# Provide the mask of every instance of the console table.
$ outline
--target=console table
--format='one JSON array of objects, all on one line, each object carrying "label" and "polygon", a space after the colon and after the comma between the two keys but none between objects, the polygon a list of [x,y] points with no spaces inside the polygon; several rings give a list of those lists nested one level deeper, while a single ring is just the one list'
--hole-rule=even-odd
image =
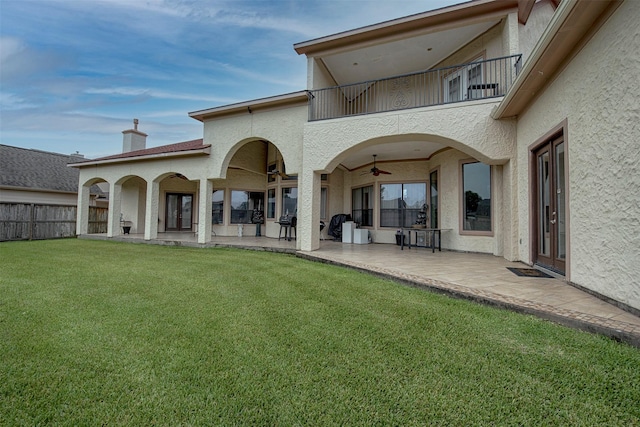
[{"label": "console table", "polygon": [[[424,247],[426,248],[431,247],[433,252],[435,252],[436,246],[435,247],[436,234],[438,245],[437,249],[441,252],[441,232],[449,230],[450,229],[428,228],[401,228],[402,237],[400,241],[401,250],[403,250],[405,245],[410,249],[412,246],[417,247]],[[424,233],[425,237],[424,241],[425,245],[418,245],[418,237],[419,233]],[[412,233],[415,237],[415,243],[412,244]],[[429,240],[430,246],[426,245]],[[403,238],[407,235],[407,239]]]}]

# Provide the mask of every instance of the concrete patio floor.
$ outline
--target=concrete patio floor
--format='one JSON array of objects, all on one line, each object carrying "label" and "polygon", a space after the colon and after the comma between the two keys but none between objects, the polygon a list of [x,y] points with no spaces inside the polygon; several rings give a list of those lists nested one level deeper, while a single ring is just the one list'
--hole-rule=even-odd
[{"label": "concrete patio floor", "polygon": [[411,285],[450,295],[533,315],[571,327],[608,336],[640,348],[640,317],[568,284],[563,280],[555,278],[521,277],[511,272],[507,267],[528,268],[526,264],[507,261],[503,258],[490,255],[445,251],[432,253],[431,249],[415,248],[401,250],[399,246],[386,244],[376,244],[360,245],[324,240],[320,242],[320,249],[312,252],[295,251],[295,242],[264,237],[226,237],[214,236],[211,242],[205,245],[198,244],[194,233],[159,233],[156,240],[145,241],[142,235],[123,235],[109,239],[104,235],[84,235],[79,238],[124,241],[134,243],[204,247],[236,247],[245,249],[292,253],[307,259],[344,266]]}]

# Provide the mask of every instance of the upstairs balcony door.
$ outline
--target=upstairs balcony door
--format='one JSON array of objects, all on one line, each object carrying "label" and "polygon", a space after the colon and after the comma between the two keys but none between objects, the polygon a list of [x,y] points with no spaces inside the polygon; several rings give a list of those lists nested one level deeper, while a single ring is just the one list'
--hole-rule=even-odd
[{"label": "upstairs balcony door", "polygon": [[562,135],[539,148],[535,151],[536,161],[536,201],[535,205],[536,253],[535,263],[562,274],[565,274],[567,233],[566,224],[566,199],[565,176],[565,145]]},{"label": "upstairs balcony door", "polygon": [[193,224],[192,218],[193,214],[193,194],[171,193],[167,193],[166,198],[166,231],[191,231]]},{"label": "upstairs balcony door", "polygon": [[483,75],[482,71],[483,67],[481,62],[482,58],[478,58],[471,63],[451,73],[444,78],[444,102],[447,103],[461,101],[469,99],[476,99],[481,98],[482,93],[478,93],[478,88],[482,87]]}]

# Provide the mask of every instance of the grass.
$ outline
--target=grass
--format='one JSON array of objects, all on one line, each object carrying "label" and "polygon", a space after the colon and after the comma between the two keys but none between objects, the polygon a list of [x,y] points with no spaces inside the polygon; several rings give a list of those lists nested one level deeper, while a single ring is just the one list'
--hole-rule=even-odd
[{"label": "grass", "polygon": [[0,243],[0,424],[11,425],[367,425],[640,425],[640,350],[602,337],[561,327],[539,319],[426,292],[342,268],[307,261],[288,255],[227,249],[197,249],[72,240]]}]

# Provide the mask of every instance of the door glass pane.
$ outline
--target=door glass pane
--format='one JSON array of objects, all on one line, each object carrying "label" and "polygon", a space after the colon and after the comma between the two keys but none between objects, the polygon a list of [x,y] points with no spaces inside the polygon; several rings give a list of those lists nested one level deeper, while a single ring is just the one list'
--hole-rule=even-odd
[{"label": "door glass pane", "polygon": [[438,171],[433,171],[430,175],[430,228],[438,228]]},{"label": "door glass pane", "polygon": [[274,189],[269,189],[267,195],[267,218],[275,218],[276,206],[276,190]]},{"label": "door glass pane", "polygon": [[178,196],[174,194],[170,195],[167,195],[167,222],[166,229],[177,229],[178,225]]},{"label": "door glass pane", "polygon": [[380,186],[380,226],[385,227],[402,227],[400,216],[403,208],[402,191],[402,184],[385,184]]},{"label": "door glass pane", "polygon": [[297,187],[293,187],[289,188],[282,188],[282,215],[297,216],[297,194],[298,190]]},{"label": "door glass pane", "polygon": [[328,191],[326,187],[322,187],[321,190],[321,197],[320,218],[322,219],[327,219],[327,197]]},{"label": "door glass pane", "polygon": [[483,97],[482,82],[482,67],[481,63],[476,65],[471,65],[468,69],[468,85],[467,90],[469,99],[478,99]]},{"label": "door glass pane", "polygon": [[249,211],[249,192],[245,191],[239,191],[235,190],[231,192],[231,224],[249,223],[250,216]]},{"label": "door glass pane", "polygon": [[181,221],[181,229],[191,229],[192,211],[192,206],[193,196],[189,195],[181,195],[182,202]]},{"label": "door glass pane", "polygon": [[354,221],[362,226],[373,226],[373,186],[369,186],[358,188],[352,190],[352,217]]},{"label": "door glass pane", "polygon": [[458,74],[453,76],[447,80],[447,86],[445,94],[446,96],[445,102],[453,102],[461,100],[461,96],[462,92],[461,90],[462,78],[461,74],[457,73]]},{"label": "door glass pane", "polygon": [[403,185],[403,196],[405,209],[403,227],[407,227],[417,223],[419,213],[422,211],[426,204],[426,183],[412,183]]},{"label": "door glass pane", "polygon": [[538,214],[539,222],[538,226],[539,232],[538,240],[539,254],[550,257],[550,217],[551,213],[550,208],[550,196],[549,153],[545,152],[538,157],[538,174],[539,178],[538,187]]},{"label": "door glass pane", "polygon": [[212,224],[223,224],[223,210],[224,190],[214,190],[212,197]]},{"label": "door glass pane", "polygon": [[556,192],[557,241],[556,254],[556,258],[563,260],[566,258],[566,243],[565,200],[565,168],[564,143],[561,143],[556,146],[555,157],[555,170]]}]

